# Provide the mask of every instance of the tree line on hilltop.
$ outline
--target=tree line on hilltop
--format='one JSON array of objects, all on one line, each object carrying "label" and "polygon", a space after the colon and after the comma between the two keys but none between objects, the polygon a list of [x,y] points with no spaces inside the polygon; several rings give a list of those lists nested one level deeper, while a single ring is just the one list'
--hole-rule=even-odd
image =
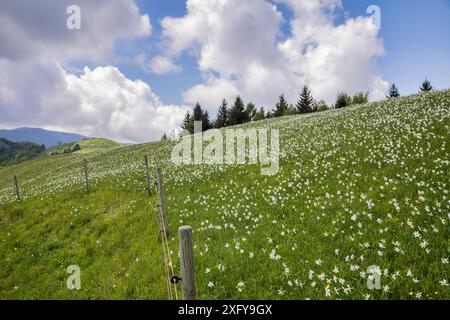
[{"label": "tree line on hilltop", "polygon": [[[208,112],[197,103],[192,111],[188,111],[181,125],[182,129],[186,130],[190,133],[194,133],[194,121],[202,121],[202,130],[206,131],[214,128],[218,129],[222,128],[270,118],[274,118],[299,114],[306,114],[334,109],[341,109],[349,106],[368,103],[369,99],[369,92],[359,92],[352,96],[344,92],[338,93],[335,102],[332,106],[328,106],[325,101],[321,100],[318,101],[312,96],[310,88],[306,85],[300,90],[298,99],[295,105],[289,103],[283,94],[279,97],[273,109],[267,111],[262,107],[258,109],[253,102],[245,103],[241,97],[237,96],[232,106],[229,105],[226,99],[223,99],[219,107],[216,118],[212,120]],[[401,96],[397,85],[392,83],[386,96],[389,99],[395,98]],[[420,88],[421,93],[431,92],[433,88],[430,82],[427,78],[422,84]],[[165,133],[161,140],[169,139]]]}]

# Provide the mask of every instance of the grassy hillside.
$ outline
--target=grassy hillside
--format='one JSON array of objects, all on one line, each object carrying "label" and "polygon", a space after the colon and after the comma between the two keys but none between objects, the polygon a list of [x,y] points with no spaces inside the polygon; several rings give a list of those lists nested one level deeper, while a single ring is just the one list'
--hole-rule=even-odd
[{"label": "grassy hillside", "polygon": [[21,163],[36,158],[44,152],[45,148],[44,146],[39,145],[28,142],[13,142],[6,139],[0,138],[0,166],[6,166]]},{"label": "grassy hillside", "polygon": [[123,146],[123,145],[117,142],[108,139],[98,138],[91,138],[87,139],[84,139],[76,142],[70,143],[65,144],[48,149],[46,153],[47,155],[56,154],[63,154],[65,148],[72,149],[77,143],[82,149],[74,152],[74,153],[79,154],[86,154],[95,152],[108,150],[116,148]]},{"label": "grassy hillside", "polygon": [[[188,224],[194,228],[195,257],[198,297],[206,299],[450,299],[449,281],[450,229],[449,170],[450,90],[426,95],[402,98],[316,114],[265,120],[242,127],[280,128],[280,171],[275,177],[261,176],[259,166],[220,165],[216,166],[173,165],[169,160],[173,142],[160,142],[80,155],[74,154],[62,157],[46,157],[12,167],[0,169],[0,298],[139,299],[167,299],[167,293],[158,227],[155,217],[155,189],[150,199],[146,194],[142,160],[145,154],[149,157],[151,172],[160,165],[164,175],[169,227],[172,231],[169,245],[175,270],[179,270],[177,228]],[[82,290],[77,291],[66,290],[66,267],[75,264],[81,267]],[[368,290],[365,271],[372,265],[378,265],[383,272],[381,290]],[[92,194],[86,195],[83,188],[82,157],[88,158]],[[11,182],[14,174],[18,176],[24,201],[16,204]]]}]

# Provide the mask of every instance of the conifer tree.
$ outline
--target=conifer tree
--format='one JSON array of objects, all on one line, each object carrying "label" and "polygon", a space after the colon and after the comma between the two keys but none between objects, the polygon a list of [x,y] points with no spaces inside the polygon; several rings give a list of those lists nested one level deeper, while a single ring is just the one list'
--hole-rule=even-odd
[{"label": "conifer tree", "polygon": [[278,103],[277,101],[276,105],[271,114],[272,117],[281,117],[285,115],[289,107],[289,105],[286,100],[283,94],[279,98]]},{"label": "conifer tree", "polygon": [[399,97],[400,95],[398,88],[395,84],[392,84],[390,88],[389,87],[389,91],[387,97],[388,98],[390,98],[388,99]]},{"label": "conifer tree", "polygon": [[230,111],[230,118],[229,125],[236,125],[244,123],[249,121],[247,113],[245,112],[245,108],[244,103],[239,95],[237,97],[233,106]]},{"label": "conifer tree", "polygon": [[305,85],[302,89],[299,95],[299,99],[296,105],[297,111],[298,113],[303,114],[309,113],[313,112],[314,99],[311,94],[311,92],[307,86]]},{"label": "conifer tree", "polygon": [[[191,116],[191,120],[188,131],[191,133],[194,133],[194,122],[201,121],[202,123],[202,131],[206,131],[212,128],[212,127],[209,115],[207,111],[202,109],[201,104],[197,103],[193,111],[193,115]],[[185,120],[186,122],[186,117]]]},{"label": "conifer tree", "polygon": [[215,129],[216,128],[220,128],[227,127],[229,122],[229,112],[227,100],[223,99],[222,103],[219,108],[218,114],[214,124]]},{"label": "conifer tree", "polygon": [[186,130],[190,133],[192,134],[194,131],[194,120],[192,116],[190,111],[187,111],[185,117],[181,126],[182,129]]},{"label": "conifer tree", "polygon": [[427,79],[426,78],[424,82],[423,82],[421,87],[420,90],[422,93],[426,93],[432,91],[433,89],[433,88],[429,80]]},{"label": "conifer tree", "polygon": [[199,103],[197,102],[196,106],[194,107],[193,114],[193,120],[196,121],[202,121],[203,111]]},{"label": "conifer tree", "polygon": [[202,109],[202,114],[201,118],[202,124],[202,131],[206,131],[211,129],[212,127],[212,126],[209,115],[208,111],[204,110],[204,112]]}]

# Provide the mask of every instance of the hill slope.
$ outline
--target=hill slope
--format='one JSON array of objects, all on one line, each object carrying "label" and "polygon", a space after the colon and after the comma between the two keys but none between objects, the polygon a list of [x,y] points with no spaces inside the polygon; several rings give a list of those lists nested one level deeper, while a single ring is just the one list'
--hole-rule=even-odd
[{"label": "hill slope", "polygon": [[[169,243],[174,270],[179,271],[177,228],[183,225],[193,226],[194,235],[197,290],[199,298],[212,299],[450,299],[448,287],[450,245],[448,238],[450,221],[449,178],[450,91],[396,99],[317,114],[271,119],[241,126],[245,128],[280,128],[280,171],[275,177],[261,176],[259,166],[217,165],[212,166],[174,165],[169,160],[174,142],[161,142],[116,149],[107,152],[44,158],[10,168],[0,168],[0,298],[113,299],[168,299],[158,223],[154,215],[156,209],[156,190],[152,189],[151,198],[146,195],[142,161],[145,154],[149,157],[151,172],[158,166],[163,170],[170,236]],[[66,268],[71,265],[80,265],[82,286],[80,292],[66,289]],[[382,270],[381,290],[368,290],[367,285],[367,269],[374,264]],[[82,157],[88,160],[91,192],[88,196],[83,192]],[[13,174],[18,175],[24,201],[16,204],[12,184]]]},{"label": "hill slope", "polygon": [[17,143],[1,138],[0,139],[0,166],[18,164],[35,158],[44,152],[45,148],[44,146],[31,143],[27,142],[21,142]]},{"label": "hill slope", "polygon": [[30,142],[48,147],[56,146],[61,143],[68,143],[77,141],[87,138],[81,135],[69,133],[55,131],[51,131],[39,128],[18,128],[10,130],[0,130],[0,137],[7,139],[14,142]]},{"label": "hill slope", "polygon": [[71,143],[69,143],[54,147],[47,150],[46,155],[64,154],[64,150],[68,149],[73,150],[75,145],[79,145],[81,149],[72,153],[79,154],[84,154],[108,150],[124,146],[122,144],[108,139],[98,138],[92,138],[90,139],[85,139]]}]

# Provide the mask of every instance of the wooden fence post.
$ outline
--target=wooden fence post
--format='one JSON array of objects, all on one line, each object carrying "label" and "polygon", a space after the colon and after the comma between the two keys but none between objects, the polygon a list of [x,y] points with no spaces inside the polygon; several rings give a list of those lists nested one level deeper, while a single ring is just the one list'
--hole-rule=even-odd
[{"label": "wooden fence post", "polygon": [[17,201],[21,201],[20,193],[19,188],[17,177],[18,176],[14,175],[14,179],[15,189],[16,193]]},{"label": "wooden fence post", "polygon": [[147,193],[149,197],[151,194],[151,183],[149,174],[148,163],[148,158],[146,155],[144,158],[145,176],[147,186],[146,187]]},{"label": "wooden fence post", "polygon": [[89,194],[89,188],[88,173],[87,160],[85,159],[83,159],[84,167],[85,183],[86,193]]},{"label": "wooden fence post", "polygon": [[162,223],[162,231],[166,237],[169,237],[169,231],[167,223],[167,218],[165,205],[164,192],[163,186],[162,175],[160,169],[156,170],[158,188],[159,200],[159,206],[161,215]]},{"label": "wooden fence post", "polygon": [[183,300],[196,300],[196,290],[195,277],[194,258],[193,251],[192,232],[192,228],[188,226],[184,226],[179,228],[180,262],[181,273],[182,291],[182,296]]}]

